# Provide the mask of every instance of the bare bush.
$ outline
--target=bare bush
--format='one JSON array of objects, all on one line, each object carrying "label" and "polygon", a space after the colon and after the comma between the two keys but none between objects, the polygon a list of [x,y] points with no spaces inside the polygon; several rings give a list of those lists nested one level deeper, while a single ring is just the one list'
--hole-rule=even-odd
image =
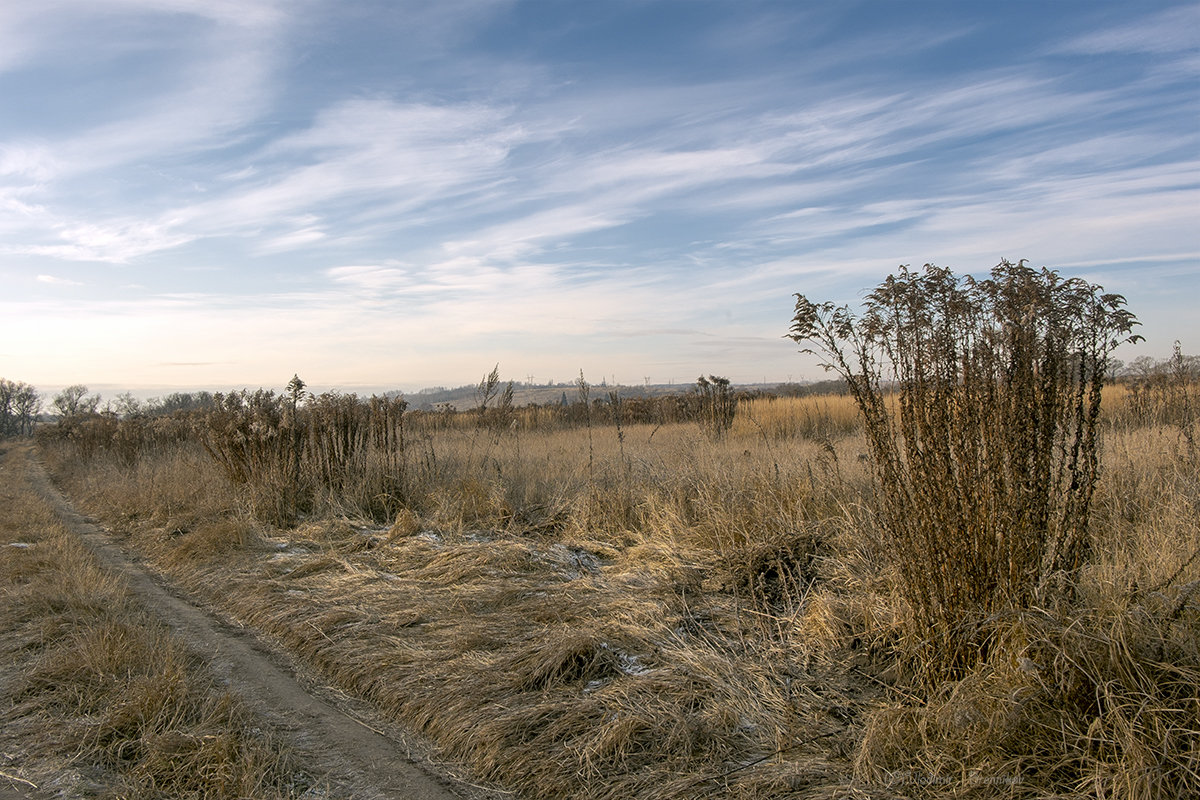
[{"label": "bare bush", "polygon": [[903,594],[913,608],[914,661],[932,682],[969,668],[987,647],[973,627],[998,610],[1025,607],[1048,594],[1083,563],[1091,499],[1098,475],[1097,422],[1108,355],[1138,324],[1121,297],[1079,279],[1062,279],[1057,272],[1003,261],[986,281],[957,277],[947,269],[929,265],[919,272],[903,267],[868,295],[864,314],[857,318],[848,307],[814,303],[798,294],[790,337],[844,378],[863,415],[887,541]]},{"label": "bare bush", "polygon": [[698,400],[696,414],[697,419],[701,426],[711,437],[719,439],[732,427],[737,409],[737,401],[733,394],[730,379],[711,375],[706,378],[702,375],[697,379],[696,394]]}]

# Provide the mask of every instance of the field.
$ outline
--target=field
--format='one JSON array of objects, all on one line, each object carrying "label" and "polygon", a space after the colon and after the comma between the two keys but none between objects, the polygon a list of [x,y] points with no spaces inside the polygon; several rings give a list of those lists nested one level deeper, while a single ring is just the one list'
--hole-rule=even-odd
[{"label": "field", "polygon": [[119,536],[124,546],[196,598],[278,642],[337,688],[431,738],[440,759],[469,771],[472,782],[528,798],[1043,797],[1188,797],[1200,792],[1200,471],[1195,444],[1194,383],[1160,389],[1108,387],[1101,416],[1098,475],[1083,563],[1048,601],[967,620],[978,649],[936,680],[923,660],[930,651],[887,538],[871,450],[852,400],[844,396],[742,399],[727,427],[702,415],[635,414],[614,397],[561,409],[506,408],[500,394],[485,412],[406,414],[397,402],[292,393],[235,397],[216,410],[158,418],[77,420],[44,430],[38,445],[51,474],[76,504]]}]

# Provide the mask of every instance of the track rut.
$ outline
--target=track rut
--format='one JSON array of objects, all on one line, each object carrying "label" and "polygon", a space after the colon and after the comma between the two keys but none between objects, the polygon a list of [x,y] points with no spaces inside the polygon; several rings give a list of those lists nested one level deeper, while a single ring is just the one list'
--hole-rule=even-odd
[{"label": "track rut", "polygon": [[418,738],[351,699],[323,689],[303,675],[302,669],[246,628],[231,625],[143,566],[137,556],[126,552],[108,533],[82,516],[54,486],[39,463],[29,455],[31,483],[59,518],[107,567],[123,576],[136,596],[208,663],[212,672],[266,722],[284,736],[308,769],[328,780],[334,796],[366,800],[484,800],[501,796],[449,776],[423,754],[429,750]]}]

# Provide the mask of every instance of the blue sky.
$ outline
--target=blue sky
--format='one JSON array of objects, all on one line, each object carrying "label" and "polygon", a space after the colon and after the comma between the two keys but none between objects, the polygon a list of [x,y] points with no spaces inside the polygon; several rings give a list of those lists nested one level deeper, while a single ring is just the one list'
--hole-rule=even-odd
[{"label": "blue sky", "polygon": [[281,386],[296,372],[316,387],[415,388],[476,382],[497,362],[506,378],[567,381],[584,371],[591,380],[689,382],[707,372],[746,382],[822,376],[785,338],[795,294],[853,303],[900,264],[935,263],[979,275],[1004,258],[1058,268],[1126,295],[1149,342],[1120,356],[1166,355],[1174,338],[1190,353],[1200,346],[1200,4],[1147,2],[774,2],[698,0],[437,0],[45,0],[0,6],[0,376],[48,387],[78,382],[119,388]]}]

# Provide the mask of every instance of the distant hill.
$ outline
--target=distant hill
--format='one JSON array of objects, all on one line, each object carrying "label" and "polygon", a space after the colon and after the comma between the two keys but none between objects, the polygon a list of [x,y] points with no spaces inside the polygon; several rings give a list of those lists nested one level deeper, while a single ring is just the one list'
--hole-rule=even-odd
[{"label": "distant hill", "polygon": [[[403,393],[411,409],[429,410],[448,404],[461,411],[478,407],[477,385],[467,385],[454,388],[436,387],[424,389],[414,393]],[[575,383],[531,384],[513,382],[513,403],[517,406],[560,404],[565,396],[567,404],[579,402],[579,388]],[[685,393],[692,388],[693,384],[658,384],[634,386],[605,384],[589,384],[589,395],[591,400],[607,398],[610,392],[617,391],[622,398],[641,397],[654,397]],[[500,385],[500,392],[506,386],[505,382]]]},{"label": "distant hill", "polygon": [[[411,409],[430,410],[443,407],[447,404],[460,411],[478,408],[477,385],[466,385],[454,388],[434,387],[411,393],[389,392],[392,396],[403,394]],[[515,406],[539,405],[543,406],[561,404],[564,399],[567,404],[577,403],[580,399],[579,388],[575,383],[531,384],[513,382],[513,401]],[[590,400],[605,399],[615,390],[621,398],[656,397],[685,394],[695,389],[695,383],[654,384],[632,385],[598,383],[589,385]],[[816,393],[837,392],[843,387],[840,381],[823,381],[811,383],[758,384],[734,385],[737,392],[752,392],[781,395],[799,395]],[[507,384],[502,382],[500,391]]]}]

